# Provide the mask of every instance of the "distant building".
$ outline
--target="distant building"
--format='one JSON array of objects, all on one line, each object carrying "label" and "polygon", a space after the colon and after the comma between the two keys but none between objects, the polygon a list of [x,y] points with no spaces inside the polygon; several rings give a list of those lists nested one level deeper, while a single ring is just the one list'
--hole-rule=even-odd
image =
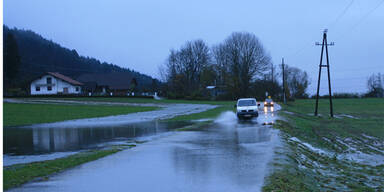
[{"label": "distant building", "polygon": [[37,79],[31,82],[30,89],[30,94],[33,95],[47,95],[68,94],[80,94],[81,92],[81,87],[83,84],[59,73],[53,72],[47,72],[47,73],[41,76]]},{"label": "distant building", "polygon": [[207,86],[206,89],[207,90],[206,95],[207,96],[211,97],[211,99],[215,99],[219,96],[221,95],[225,95],[226,94],[225,87],[226,86],[215,86],[211,85],[213,86]]},{"label": "distant building", "polygon": [[94,96],[95,95],[104,95],[119,96],[123,96],[132,95],[131,90],[132,89],[131,82],[133,78],[128,73],[122,72],[114,72],[110,73],[101,73],[85,74],[78,76],[77,80],[84,83],[84,91],[86,95]]}]

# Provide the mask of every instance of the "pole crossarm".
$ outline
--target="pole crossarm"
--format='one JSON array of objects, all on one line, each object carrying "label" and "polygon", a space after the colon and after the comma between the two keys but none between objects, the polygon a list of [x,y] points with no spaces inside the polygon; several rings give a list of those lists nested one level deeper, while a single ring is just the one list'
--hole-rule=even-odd
[{"label": "pole crossarm", "polygon": [[[334,42],[330,42],[332,43],[327,44],[327,46],[334,46],[335,45]],[[315,45],[318,46],[322,46],[322,44],[318,42],[316,42]]]}]

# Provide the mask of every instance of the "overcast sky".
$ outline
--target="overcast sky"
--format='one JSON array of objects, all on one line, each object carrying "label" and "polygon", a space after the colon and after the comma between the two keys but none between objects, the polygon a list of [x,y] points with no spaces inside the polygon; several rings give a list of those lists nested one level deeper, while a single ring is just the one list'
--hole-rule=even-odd
[{"label": "overcast sky", "polygon": [[[315,1],[299,0],[241,0],[237,1],[221,0],[197,0],[191,1],[169,0],[139,0],[135,1],[119,0],[64,0],[60,1],[44,0],[4,0],[4,23],[10,27],[32,30],[46,38],[54,41],[65,47],[76,50],[81,55],[88,56],[124,67],[130,68],[145,74],[158,77],[158,66],[163,64],[171,48],[177,49],[187,41],[201,39],[207,42],[210,46],[220,43],[233,32],[244,31],[254,33],[261,41],[272,57],[275,65],[280,64],[283,56],[287,64],[303,69],[309,73],[312,82],[307,92],[312,93],[316,91],[320,51],[320,47],[315,45],[316,40],[321,42],[323,28],[328,28],[328,42],[335,41],[335,46],[329,48],[330,55],[331,75],[333,92],[363,92],[367,90],[366,82],[369,75],[375,72],[384,72],[384,5],[383,0],[321,0]],[[327,82],[322,80],[321,93],[327,92]],[[322,73],[322,79],[326,80],[326,73]]]}]

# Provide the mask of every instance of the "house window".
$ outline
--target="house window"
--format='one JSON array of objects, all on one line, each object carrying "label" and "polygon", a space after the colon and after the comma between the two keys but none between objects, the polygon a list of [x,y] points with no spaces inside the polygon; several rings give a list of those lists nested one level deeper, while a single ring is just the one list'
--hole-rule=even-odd
[{"label": "house window", "polygon": [[46,81],[47,79],[47,84],[52,84],[52,78],[51,77],[47,77]]},{"label": "house window", "polygon": [[38,86],[35,87],[36,91],[40,91],[40,87]]},{"label": "house window", "polygon": [[51,85],[50,87],[49,85],[47,88],[48,91],[51,91],[52,89]]},{"label": "house window", "polygon": [[76,92],[79,92],[79,87],[76,87]]}]

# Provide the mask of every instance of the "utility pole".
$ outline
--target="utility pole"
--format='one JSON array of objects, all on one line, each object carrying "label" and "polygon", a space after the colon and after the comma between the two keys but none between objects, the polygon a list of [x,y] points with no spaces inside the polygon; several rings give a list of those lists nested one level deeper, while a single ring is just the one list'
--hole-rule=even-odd
[{"label": "utility pole", "polygon": [[[322,46],[321,53],[319,68],[318,84],[317,88],[316,101],[315,111],[314,115],[317,116],[318,114],[318,105],[319,93],[320,85],[321,71],[322,67],[326,67],[327,68],[328,76],[329,97],[330,105],[330,116],[333,117],[333,113],[332,94],[331,88],[330,71],[329,61],[328,50],[328,46],[333,46],[335,42],[331,42],[329,45],[327,42],[327,29],[325,29],[323,33],[323,40],[321,44],[317,42],[316,43],[315,45],[319,46],[320,45]],[[325,47],[326,56],[327,64],[325,65],[322,64],[323,59],[324,47]]]},{"label": "utility pole", "polygon": [[272,85],[274,82],[274,66],[275,65],[271,64],[271,77]]},{"label": "utility pole", "polygon": [[282,74],[283,80],[283,101],[285,105],[286,103],[286,95],[285,80],[285,69],[284,58],[282,58],[282,72],[283,76]]}]

